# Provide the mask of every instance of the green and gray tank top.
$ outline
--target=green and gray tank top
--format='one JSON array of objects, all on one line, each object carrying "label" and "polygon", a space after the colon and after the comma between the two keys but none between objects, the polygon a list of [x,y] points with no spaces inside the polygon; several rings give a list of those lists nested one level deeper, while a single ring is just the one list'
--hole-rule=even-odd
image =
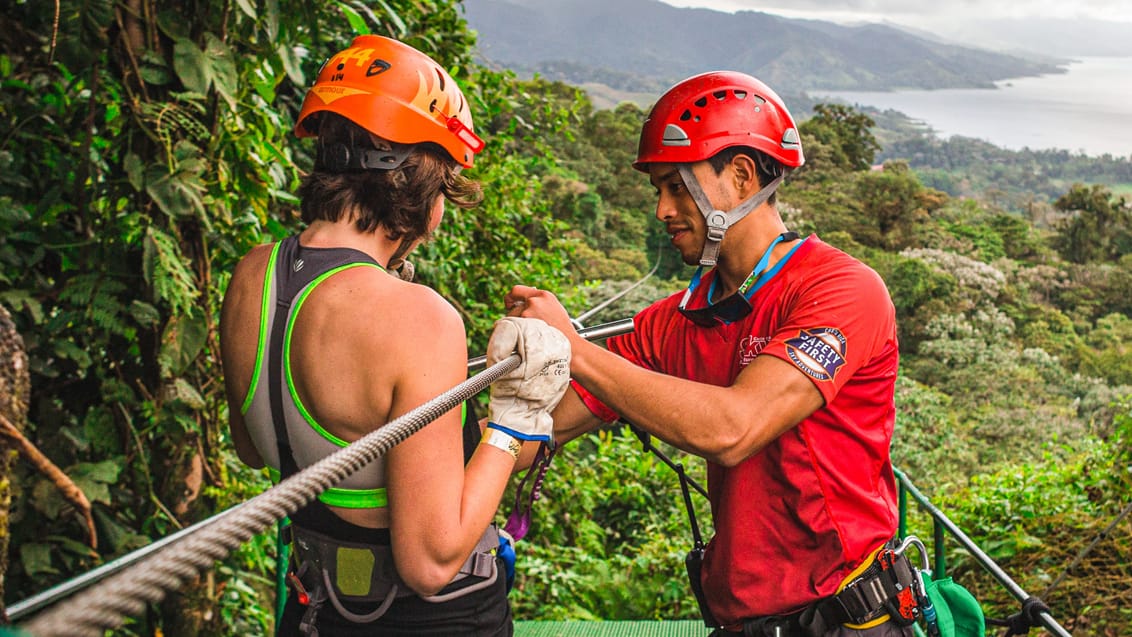
[{"label": "green and gray tank top", "polygon": [[[290,349],[295,320],[307,298],[316,287],[331,276],[348,269],[360,267],[383,268],[367,254],[350,248],[316,248],[301,246],[296,235],[275,244],[266,270],[263,288],[256,362],[250,388],[241,409],[250,436],[275,479],[285,478],[335,452],[348,444],[318,423],[298,395],[292,375]],[[384,483],[384,462],[378,458],[317,497],[325,505],[348,508],[379,508],[388,505]]]}]

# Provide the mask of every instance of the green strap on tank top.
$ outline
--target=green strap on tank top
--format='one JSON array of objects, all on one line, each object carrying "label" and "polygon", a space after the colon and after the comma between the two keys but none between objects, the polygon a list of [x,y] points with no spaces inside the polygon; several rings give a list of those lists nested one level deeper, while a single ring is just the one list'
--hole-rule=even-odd
[{"label": "green strap on tank top", "polygon": [[[331,487],[318,495],[318,500],[329,506],[352,509],[362,509],[383,508],[389,505],[385,488],[365,489],[346,489]],[[269,477],[273,483],[278,483],[280,479],[280,472],[274,468],[268,467]]]}]

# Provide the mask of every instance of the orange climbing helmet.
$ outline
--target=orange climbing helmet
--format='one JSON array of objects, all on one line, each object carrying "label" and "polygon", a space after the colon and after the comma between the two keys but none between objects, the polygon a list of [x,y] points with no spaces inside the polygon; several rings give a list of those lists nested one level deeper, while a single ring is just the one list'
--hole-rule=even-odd
[{"label": "orange climbing helmet", "polygon": [[457,84],[441,66],[425,54],[399,41],[376,35],[361,35],[354,39],[350,47],[336,54],[324,63],[314,84],[306,94],[294,131],[300,137],[318,136],[318,114],[325,112],[336,113],[383,139],[402,144],[433,142],[444,148],[453,159],[464,167],[472,167],[474,155],[483,149],[484,141],[475,134],[469,106]]},{"label": "orange climbing helmet", "polygon": [[692,163],[709,159],[723,149],[734,146],[748,146],[768,155],[787,167],[796,168],[805,163],[800,140],[795,123],[780,97],[760,80],[742,73],[729,71],[715,71],[690,77],[670,88],[655,104],[642,128],[635,168],[647,173],[649,162]]}]

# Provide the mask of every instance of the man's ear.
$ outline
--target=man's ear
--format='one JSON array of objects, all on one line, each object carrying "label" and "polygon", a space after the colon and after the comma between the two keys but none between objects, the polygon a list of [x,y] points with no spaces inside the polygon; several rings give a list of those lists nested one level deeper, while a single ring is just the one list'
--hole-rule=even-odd
[{"label": "man's ear", "polygon": [[756,164],[754,159],[743,153],[738,153],[731,159],[731,164],[735,185],[740,192],[745,197],[758,191],[761,187],[758,181],[758,173]]}]

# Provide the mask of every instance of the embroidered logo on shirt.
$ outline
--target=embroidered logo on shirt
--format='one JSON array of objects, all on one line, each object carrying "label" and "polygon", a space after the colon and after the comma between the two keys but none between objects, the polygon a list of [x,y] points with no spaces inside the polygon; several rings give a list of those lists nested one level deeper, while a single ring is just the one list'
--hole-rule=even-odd
[{"label": "embroidered logo on shirt", "polygon": [[770,336],[759,336],[749,335],[740,342],[738,353],[739,355],[739,364],[740,368],[747,366],[763,349],[770,340]]},{"label": "embroidered logo on shirt", "polygon": [[799,369],[816,380],[824,381],[833,379],[838,371],[846,362],[846,340],[842,333],[836,328],[822,327],[805,330],[800,330],[798,336],[787,340],[785,344],[787,354]]},{"label": "embroidered logo on shirt", "polygon": [[293,271],[298,272],[304,267],[305,263],[302,259],[296,259],[293,263]]}]

